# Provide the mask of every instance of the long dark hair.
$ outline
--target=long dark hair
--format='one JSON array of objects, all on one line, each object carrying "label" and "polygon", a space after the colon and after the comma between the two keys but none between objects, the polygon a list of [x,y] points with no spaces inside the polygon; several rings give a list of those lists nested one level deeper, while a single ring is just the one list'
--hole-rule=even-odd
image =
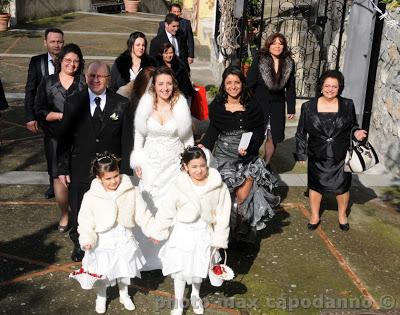
[{"label": "long dark hair", "polygon": [[269,49],[270,47],[274,42],[277,37],[283,46],[283,49],[282,54],[278,58],[283,59],[289,56],[291,56],[291,52],[288,46],[287,40],[285,36],[282,34],[278,32],[276,32],[267,37],[264,46],[260,51],[261,55],[262,54],[270,55]]},{"label": "long dark hair", "polygon": [[274,69],[274,63],[270,52],[269,51],[270,47],[274,42],[277,38],[283,46],[283,50],[282,53],[278,56],[277,56],[279,61],[278,64],[278,72],[272,71],[269,72],[272,74],[272,78],[275,82],[276,83],[280,82],[282,75],[283,61],[284,63],[285,58],[290,58],[291,56],[292,55],[287,43],[287,40],[284,35],[278,32],[276,32],[267,37],[266,41],[264,45],[263,49],[260,50],[260,53],[261,57],[266,56],[271,57],[268,60],[269,67],[271,67],[271,69]]},{"label": "long dark hair", "polygon": [[130,55],[132,54],[132,50],[135,42],[137,38],[143,38],[145,43],[145,50],[144,55],[146,55],[147,45],[147,40],[145,34],[141,32],[137,31],[132,33],[131,33],[127,41],[127,48]]},{"label": "long dark hair", "polygon": [[239,68],[235,66],[231,66],[227,68],[223,71],[222,78],[222,82],[219,89],[219,93],[218,96],[222,98],[224,102],[227,102],[228,96],[228,95],[225,89],[225,82],[226,78],[230,75],[234,75],[238,77],[240,80],[242,84],[242,91],[240,95],[240,99],[239,101],[242,105],[246,107],[250,99],[251,95],[251,91],[247,88],[246,81],[246,80],[243,74]]},{"label": "long dark hair", "polygon": [[148,84],[150,80],[152,80],[153,73],[155,69],[156,68],[152,66],[148,66],[141,70],[138,74],[136,78],[133,83],[132,93],[131,96],[132,104],[135,105],[134,102],[138,101],[143,95],[145,92]]},{"label": "long dark hair", "polygon": [[79,59],[79,66],[76,72],[75,71],[75,75],[80,74],[82,74],[84,67],[85,62],[83,58],[83,55],[79,46],[73,43],[69,43],[62,48],[59,55],[58,54],[57,59],[55,65],[55,72],[60,74],[61,70],[61,63],[65,56],[69,53],[73,53],[77,55]]},{"label": "long dark hair", "polygon": [[158,54],[156,58],[158,62],[159,66],[166,66],[162,56],[168,49],[172,48],[173,52],[173,57],[171,61],[171,68],[175,74],[179,67],[179,61],[175,51],[175,47],[170,43],[163,43],[160,47]]}]

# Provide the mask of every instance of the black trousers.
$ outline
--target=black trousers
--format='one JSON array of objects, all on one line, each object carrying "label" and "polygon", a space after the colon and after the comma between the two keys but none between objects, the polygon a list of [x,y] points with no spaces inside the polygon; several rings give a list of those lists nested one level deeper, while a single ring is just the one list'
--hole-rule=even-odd
[{"label": "black trousers", "polygon": [[71,180],[70,188],[69,193],[69,202],[71,210],[70,221],[69,220],[70,229],[69,234],[70,238],[75,244],[79,244],[79,235],[77,230],[78,224],[78,216],[84,194],[89,190],[90,186],[90,182],[85,182],[75,181]]}]

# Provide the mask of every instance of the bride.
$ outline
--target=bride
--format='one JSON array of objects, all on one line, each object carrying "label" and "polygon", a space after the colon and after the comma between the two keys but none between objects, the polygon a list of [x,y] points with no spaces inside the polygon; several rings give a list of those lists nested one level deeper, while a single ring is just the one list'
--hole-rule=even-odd
[{"label": "bride", "polygon": [[[180,171],[180,155],[186,146],[193,145],[192,123],[189,108],[185,98],[179,91],[177,83],[171,70],[166,67],[160,67],[154,71],[151,85],[149,89],[140,100],[135,115],[135,125],[134,148],[130,158],[131,165],[139,179],[139,188],[153,215],[158,211],[163,211],[159,201],[165,194],[171,181]],[[161,269],[161,262],[157,255],[163,243],[155,245],[143,235],[140,229],[136,229],[135,236],[139,243],[147,262],[142,271]]]}]

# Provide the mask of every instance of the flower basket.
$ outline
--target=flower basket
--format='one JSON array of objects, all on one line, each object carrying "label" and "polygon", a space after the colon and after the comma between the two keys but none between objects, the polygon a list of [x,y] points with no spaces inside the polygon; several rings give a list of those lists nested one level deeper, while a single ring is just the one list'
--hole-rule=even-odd
[{"label": "flower basket", "polygon": [[232,280],[234,277],[234,273],[232,269],[228,266],[226,264],[227,259],[227,255],[226,250],[224,250],[225,254],[224,264],[214,264],[213,266],[210,259],[210,265],[209,272],[208,272],[211,285],[216,287],[220,287],[223,283],[225,281]]},{"label": "flower basket", "polygon": [[80,270],[73,271],[73,272],[69,274],[69,278],[77,280],[80,284],[83,290],[89,290],[93,288],[96,282],[101,280],[105,280],[105,276],[92,273],[90,273],[82,268],[78,269]]}]

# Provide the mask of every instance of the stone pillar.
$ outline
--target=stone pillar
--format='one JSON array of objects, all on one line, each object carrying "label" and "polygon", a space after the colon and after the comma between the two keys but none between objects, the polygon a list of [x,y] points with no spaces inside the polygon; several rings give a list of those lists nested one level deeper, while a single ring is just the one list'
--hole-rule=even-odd
[{"label": "stone pillar", "polygon": [[343,92],[343,97],[351,98],[354,102],[359,123],[361,122],[365,99],[365,94],[367,83],[371,49],[375,22],[375,11],[371,4],[365,0],[354,0],[351,9],[347,32],[347,44],[344,57],[343,73],[345,78],[345,89]]},{"label": "stone pillar", "polygon": [[[400,25],[391,28],[384,24],[381,44],[380,55],[377,71],[374,93],[369,139],[378,153],[381,163],[394,174],[400,177]],[[390,12],[390,17],[396,20],[400,23],[400,12]]]}]

